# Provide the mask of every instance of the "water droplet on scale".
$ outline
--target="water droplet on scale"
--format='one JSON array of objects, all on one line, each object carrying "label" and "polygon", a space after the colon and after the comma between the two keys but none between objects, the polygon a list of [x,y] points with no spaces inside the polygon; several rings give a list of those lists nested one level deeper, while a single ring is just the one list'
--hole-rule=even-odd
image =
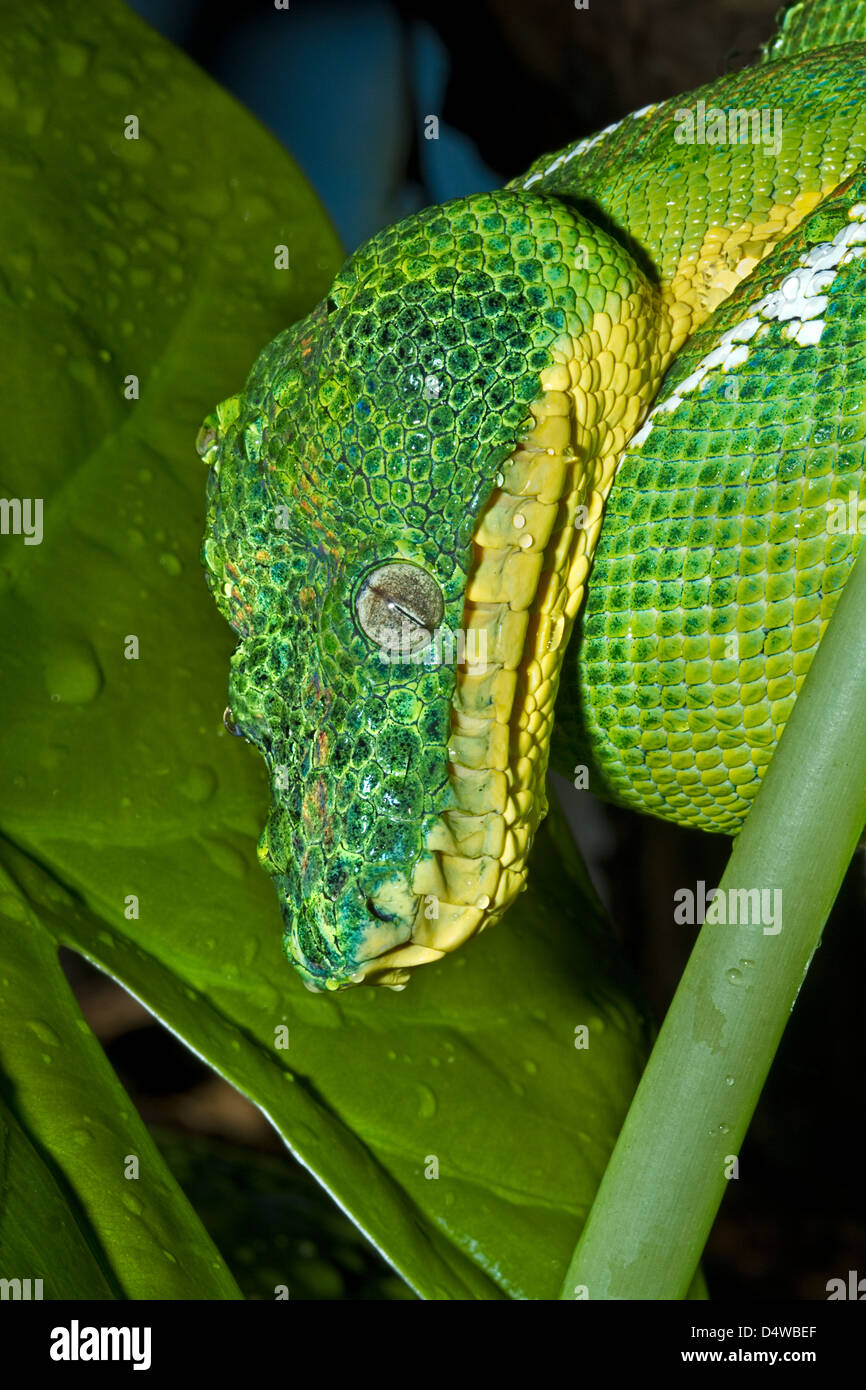
[{"label": "water droplet on scale", "polygon": [[565,626],[565,619],[563,614],[559,614],[554,622],[548,642],[548,651],[556,651],[561,644]]}]

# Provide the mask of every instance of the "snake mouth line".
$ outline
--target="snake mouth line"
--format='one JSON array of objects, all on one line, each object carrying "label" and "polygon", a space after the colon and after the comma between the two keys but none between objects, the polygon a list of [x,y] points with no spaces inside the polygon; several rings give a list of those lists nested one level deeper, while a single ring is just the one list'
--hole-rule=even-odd
[{"label": "snake mouth line", "polygon": [[542,400],[543,418],[503,464],[496,487],[478,523],[474,539],[474,559],[467,586],[463,623],[469,649],[486,653],[484,666],[465,659],[458,667],[448,748],[451,803],[428,836],[411,885],[418,902],[409,940],[364,962],[360,972],[364,982],[403,987],[414,967],[437,960],[498,919],[525,885],[526,859],[533,832],[546,811],[544,780],[558,673],[568,632],[569,559],[581,544],[581,531],[574,523],[583,500],[585,473],[571,447],[569,404],[564,398],[554,404],[548,395]]},{"label": "snake mouth line", "polygon": [[358,975],[364,982],[403,987],[413,967],[435,961],[499,919],[526,885],[527,858],[537,826],[546,814],[545,778],[560,669],[600,527],[603,506],[619,457],[644,408],[638,396],[632,397],[617,428],[587,427],[587,421],[600,421],[604,403],[588,399],[589,348],[565,337],[557,346],[552,365],[541,374],[539,396],[532,408],[533,426],[504,463],[474,534],[474,558],[467,584],[462,627],[487,658],[482,670],[468,661],[458,666],[448,749],[451,802],[429,832],[411,884],[417,907],[409,939],[363,962]]}]

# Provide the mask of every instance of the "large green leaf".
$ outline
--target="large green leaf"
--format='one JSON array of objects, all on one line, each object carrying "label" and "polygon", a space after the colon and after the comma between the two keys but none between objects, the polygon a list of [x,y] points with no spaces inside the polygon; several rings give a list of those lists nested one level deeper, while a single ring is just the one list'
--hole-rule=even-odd
[{"label": "large green leaf", "polygon": [[[6,247],[2,354],[16,365],[0,382],[4,428],[0,496],[45,498],[43,544],[2,539],[4,666],[0,730],[2,859],[46,935],[75,949],[119,980],[219,1071],[263,1108],[291,1148],[424,1297],[553,1297],[637,1081],[646,1043],[641,1006],[615,967],[612,947],[570,841],[558,822],[539,837],[531,889],[502,925],[452,959],[421,971],[404,994],[364,989],[337,998],[309,996],[282,959],[277,899],[254,854],[269,799],[263,766],[253,750],[227,736],[221,722],[233,636],[215,613],[198,566],[205,473],[191,446],[202,414],[241,383],[258,348],[319,298],[340,254],[321,212],[290,160],[239,108],[136,19],[109,1],[44,9],[17,0],[0,19],[0,160],[17,190],[0,215],[0,240]],[[5,1040],[12,1057],[35,1047],[24,1029]],[[131,373],[141,380],[141,400],[126,401],[122,382]],[[273,270],[277,245],[289,246],[292,271]],[[124,119],[139,116],[139,142],[124,140]],[[289,1027],[289,1049],[276,1047],[281,1024]],[[589,1048],[574,1046],[586,1026]]]},{"label": "large green leaf", "polygon": [[3,1277],[42,1279],[44,1298],[238,1298],[239,1290],[173,1178],[77,1008],[59,964],[55,942],[43,931],[4,873],[0,875],[0,1070],[5,1099],[0,1095],[0,1268]]},{"label": "large green leaf", "polygon": [[37,1281],[42,1281],[41,1295],[52,1297],[106,1299],[116,1295],[85,1233],[72,1215],[68,1198],[9,1107],[0,1098],[0,1179],[3,1195],[0,1211],[0,1277],[10,1280],[31,1281],[31,1294],[36,1297]]},{"label": "large green leaf", "polygon": [[291,1300],[356,1300],[413,1299],[407,1285],[393,1273],[302,1167],[280,1158],[200,1136],[158,1128],[153,1135],[164,1157],[230,1266],[246,1298],[272,1300],[278,1287],[287,1287]]}]

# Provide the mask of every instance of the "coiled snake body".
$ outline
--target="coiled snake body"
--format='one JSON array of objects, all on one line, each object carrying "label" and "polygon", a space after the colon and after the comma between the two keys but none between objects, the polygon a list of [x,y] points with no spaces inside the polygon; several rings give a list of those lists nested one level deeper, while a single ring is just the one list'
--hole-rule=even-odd
[{"label": "coiled snake body", "polygon": [[198,446],[210,469],[205,564],[215,599],[241,639],[231,667],[230,718],[267,758],[274,800],[258,851],[283,904],[286,951],[310,987],[336,989],[362,981],[401,985],[413,966],[437,959],[500,917],[523,886],[533,833],[545,812],[544,777],[549,762],[615,801],[685,824],[736,833],[748,812],[858,549],[866,416],[866,43],[862,7],[818,3],[794,6],[761,63],[692,94],[644,110],[538,164],[504,189],[427,209],[376,235],[345,262],[326,300],[262,351],[243,390],[206,419]]}]

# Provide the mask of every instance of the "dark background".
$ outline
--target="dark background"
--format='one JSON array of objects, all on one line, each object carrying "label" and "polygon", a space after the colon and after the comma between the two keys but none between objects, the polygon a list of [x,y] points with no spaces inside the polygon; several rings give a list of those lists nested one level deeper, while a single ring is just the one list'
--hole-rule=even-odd
[{"label": "dark background", "polygon": [[[712,5],[673,0],[593,0],[585,11],[566,0],[483,0],[455,5],[291,2],[289,11],[275,11],[273,4],[202,0],[137,0],[133,7],[247,105],[294,154],[323,200],[348,252],[377,229],[426,204],[503,184],[547,150],[554,150],[640,107],[690,89],[754,60],[759,44],[770,36],[779,0],[718,0]],[[825,1299],[827,1280],[866,1266],[860,1126],[863,1056],[861,1022],[864,969],[864,865],[861,851],[853,865],[781,1047],[708,1248],[704,1264],[712,1297]],[[730,842],[664,825],[571,793],[570,815],[620,938],[661,1020],[696,933],[672,922],[673,891],[698,879],[718,883]],[[260,1112],[209,1071],[120,989],[70,956],[66,962],[86,1014],[146,1121],[273,1156],[285,1152]],[[306,1296],[329,1298],[394,1297],[394,1284],[354,1254],[354,1274],[321,1267]],[[244,1195],[225,1148],[222,1199],[237,1203],[240,1234],[260,1220],[261,1192]],[[295,1198],[268,1218],[296,1226],[316,1265],[315,1214],[300,1214]],[[213,1158],[186,1165],[186,1189],[206,1220],[210,1198],[201,1186]],[[439,117],[439,140],[424,139],[424,119]],[[277,1167],[259,1185],[273,1196]]]}]

